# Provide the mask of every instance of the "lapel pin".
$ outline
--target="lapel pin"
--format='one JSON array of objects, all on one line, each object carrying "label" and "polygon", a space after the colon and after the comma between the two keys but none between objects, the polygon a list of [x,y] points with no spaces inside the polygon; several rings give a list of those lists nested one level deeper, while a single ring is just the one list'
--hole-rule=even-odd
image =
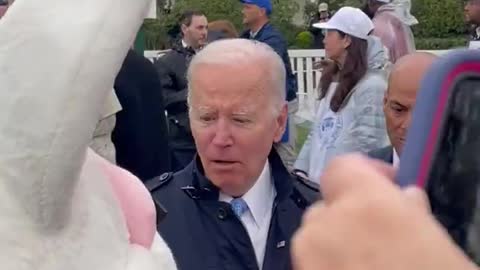
[{"label": "lapel pin", "polygon": [[277,243],[277,248],[280,248],[285,247],[286,243],[286,241],[281,241]]}]

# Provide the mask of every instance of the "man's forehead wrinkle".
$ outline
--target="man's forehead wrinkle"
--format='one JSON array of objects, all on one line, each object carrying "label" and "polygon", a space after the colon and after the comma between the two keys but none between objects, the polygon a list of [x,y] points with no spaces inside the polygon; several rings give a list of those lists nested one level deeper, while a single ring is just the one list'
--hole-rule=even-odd
[{"label": "man's forehead wrinkle", "polygon": [[255,108],[256,106],[252,104],[248,105],[237,106],[239,107],[233,109],[233,114],[238,115],[247,115],[252,114],[255,110]]},{"label": "man's forehead wrinkle", "polygon": [[269,67],[263,59],[254,59],[252,60],[247,60],[240,62],[233,66],[229,63],[224,63],[220,62],[216,63],[200,63],[196,66],[195,71],[192,75],[192,77],[198,76],[198,71],[202,71],[202,67],[210,67],[206,73],[206,75],[215,75],[215,71],[211,71],[217,69],[221,70],[230,69],[236,69],[234,70],[240,69],[249,71],[253,69],[259,71],[254,81],[251,76],[247,79],[253,84],[260,82],[268,78],[269,71]]},{"label": "man's forehead wrinkle", "polygon": [[200,113],[210,113],[215,112],[215,109],[211,106],[204,105],[191,103],[191,108]]},{"label": "man's forehead wrinkle", "polygon": [[249,85],[239,91],[231,92],[231,89],[221,89],[215,86],[210,87],[203,89],[196,87],[193,91],[194,87],[190,88],[192,99],[192,101],[204,102],[204,101],[208,102],[217,99],[223,99],[223,101],[231,103],[235,103],[236,100],[240,100],[253,97],[257,98],[258,97],[267,95],[265,81],[260,78],[255,82]]},{"label": "man's forehead wrinkle", "polygon": [[[230,113],[238,115],[253,114],[259,103],[263,103],[262,100],[269,97],[268,81],[272,79],[269,75],[265,61],[254,60],[247,63],[241,63],[235,67],[223,64],[199,64],[195,69],[191,77],[191,83],[190,87],[191,95],[191,106],[196,110],[200,112],[211,113],[225,106],[230,106]],[[215,76],[216,70],[223,71],[228,68],[236,74],[239,69],[244,70],[240,77],[229,79],[221,78]],[[240,81],[244,84],[244,88],[239,88],[232,84]],[[214,82],[218,79],[221,85]],[[206,75],[210,80],[205,80]],[[229,89],[229,85],[232,85],[231,89]]]},{"label": "man's forehead wrinkle", "polygon": [[[255,107],[253,104],[247,105],[242,104],[237,106],[234,105],[232,109],[232,113],[238,115],[245,115],[250,114],[254,111]],[[215,112],[219,109],[213,106],[203,105],[197,105],[193,104],[193,108],[197,111],[203,113],[210,113]]]}]

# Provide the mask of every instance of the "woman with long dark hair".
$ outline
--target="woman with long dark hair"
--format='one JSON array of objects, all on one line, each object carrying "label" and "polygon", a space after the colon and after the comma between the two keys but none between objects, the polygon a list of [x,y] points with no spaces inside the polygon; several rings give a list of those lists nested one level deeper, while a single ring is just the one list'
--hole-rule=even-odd
[{"label": "woman with long dark hair", "polygon": [[337,155],[350,152],[361,152],[365,153],[388,144],[383,111],[383,99],[387,86],[386,75],[383,69],[387,62],[387,56],[379,39],[369,36],[373,29],[373,24],[366,14],[359,9],[350,7],[343,7],[328,22],[316,24],[315,26],[326,30],[324,40],[327,63],[323,68],[319,91],[319,104],[314,122],[309,136],[302,149],[295,165],[297,173],[314,181],[318,182],[325,164]]}]

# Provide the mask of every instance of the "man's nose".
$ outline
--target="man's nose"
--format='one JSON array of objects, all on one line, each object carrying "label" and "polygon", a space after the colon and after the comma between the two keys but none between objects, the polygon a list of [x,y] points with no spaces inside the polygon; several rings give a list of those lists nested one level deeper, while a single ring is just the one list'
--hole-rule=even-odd
[{"label": "man's nose", "polygon": [[410,111],[406,116],[402,123],[401,127],[404,129],[408,130],[408,128],[409,128],[411,124],[412,114]]},{"label": "man's nose", "polygon": [[232,135],[231,128],[228,122],[224,120],[220,120],[217,125],[216,128],[214,137],[212,142],[215,146],[222,147],[227,147],[233,144],[233,140]]}]

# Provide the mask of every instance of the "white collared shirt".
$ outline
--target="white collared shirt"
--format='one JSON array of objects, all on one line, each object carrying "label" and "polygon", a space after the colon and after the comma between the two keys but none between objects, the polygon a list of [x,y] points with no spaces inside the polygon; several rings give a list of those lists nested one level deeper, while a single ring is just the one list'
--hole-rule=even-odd
[{"label": "white collared shirt", "polygon": [[250,39],[255,39],[255,38],[260,31],[265,27],[265,25],[268,25],[266,24],[264,25],[261,27],[255,32],[250,31]]},{"label": "white collared shirt", "polygon": [[[270,166],[269,162],[267,161],[261,174],[254,185],[242,198],[247,203],[249,210],[242,215],[240,219],[248,233],[254,249],[259,269],[262,269],[265,254],[268,235],[273,208],[274,200],[276,196],[276,191],[272,181]],[[220,191],[219,201],[230,203],[233,199],[232,197],[221,192]]]},{"label": "white collared shirt", "polygon": [[400,159],[398,154],[396,150],[395,149],[394,147],[393,150],[393,165],[395,168],[399,168],[398,167],[400,163]]}]

